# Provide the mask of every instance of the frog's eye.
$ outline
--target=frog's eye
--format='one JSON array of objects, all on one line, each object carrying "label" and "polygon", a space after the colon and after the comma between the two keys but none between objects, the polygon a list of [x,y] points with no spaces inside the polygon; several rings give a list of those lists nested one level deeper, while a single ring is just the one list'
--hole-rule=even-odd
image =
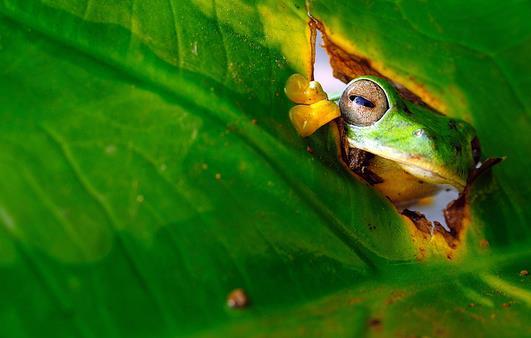
[{"label": "frog's eye", "polygon": [[372,124],[379,120],[385,113],[388,109],[388,104],[386,95],[383,89],[377,84],[370,80],[362,79],[350,83],[343,93],[339,103],[342,116],[347,123],[360,126],[367,126]]}]

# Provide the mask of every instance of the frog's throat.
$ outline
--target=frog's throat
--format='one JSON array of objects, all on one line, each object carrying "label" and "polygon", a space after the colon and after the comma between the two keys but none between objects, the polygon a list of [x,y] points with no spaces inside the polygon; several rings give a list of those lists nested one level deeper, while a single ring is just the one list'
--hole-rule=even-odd
[{"label": "frog's throat", "polygon": [[403,169],[410,174],[426,182],[434,184],[448,184],[453,186],[460,191],[463,191],[466,185],[466,179],[450,171],[435,167],[428,161],[423,161],[419,159],[412,158],[410,155],[404,154],[393,149],[383,148],[370,149],[349,139],[349,145],[352,147],[364,150],[375,155],[395,162]]}]

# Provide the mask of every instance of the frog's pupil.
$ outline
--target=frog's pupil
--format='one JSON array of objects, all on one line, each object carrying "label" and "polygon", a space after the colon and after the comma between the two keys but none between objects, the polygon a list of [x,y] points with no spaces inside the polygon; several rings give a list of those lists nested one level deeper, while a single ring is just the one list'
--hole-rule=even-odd
[{"label": "frog's pupil", "polygon": [[371,108],[375,107],[374,103],[368,100],[361,96],[360,96],[353,95],[349,96],[350,101],[354,102],[355,104]]}]

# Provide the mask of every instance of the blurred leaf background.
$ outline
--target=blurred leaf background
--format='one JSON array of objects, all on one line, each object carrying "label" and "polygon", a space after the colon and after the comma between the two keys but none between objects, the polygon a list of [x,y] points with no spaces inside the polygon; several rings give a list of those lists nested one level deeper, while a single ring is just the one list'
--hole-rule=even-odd
[{"label": "blurred leaf background", "polygon": [[[0,0],[0,295],[0,335],[9,337],[262,336],[378,335],[419,336],[528,336],[531,299],[528,278],[520,274],[529,264],[529,141],[531,7],[527,1],[484,2],[336,1],[179,1]],[[346,52],[367,58],[373,68],[403,85],[446,114],[466,119],[477,128],[485,153],[508,158],[474,186],[468,225],[459,248],[449,256],[439,241],[422,238],[410,222],[399,215],[388,201],[362,182],[354,179],[340,167],[324,130],[307,141],[297,137],[286,116],[290,104],[283,94],[283,82],[294,72],[308,73],[311,63],[307,9],[323,25],[326,36]],[[227,294],[241,286],[253,302],[249,308],[239,311],[226,307]],[[307,153],[307,145],[326,152]]]}]

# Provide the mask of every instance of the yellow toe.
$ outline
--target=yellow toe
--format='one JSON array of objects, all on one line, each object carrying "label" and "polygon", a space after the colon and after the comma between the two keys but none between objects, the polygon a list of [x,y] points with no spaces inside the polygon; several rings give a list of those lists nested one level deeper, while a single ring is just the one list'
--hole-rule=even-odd
[{"label": "yellow toe", "polygon": [[299,74],[292,74],[288,79],[285,86],[285,92],[288,98],[292,101],[296,103],[303,104],[312,104],[327,99],[327,95],[322,88],[318,81],[308,81],[303,75]]},{"label": "yellow toe", "polygon": [[322,100],[318,102],[310,105],[297,105],[290,109],[289,114],[290,119],[296,130],[303,138],[314,133],[319,128],[340,116],[340,111],[338,106],[334,102],[326,100]]}]

